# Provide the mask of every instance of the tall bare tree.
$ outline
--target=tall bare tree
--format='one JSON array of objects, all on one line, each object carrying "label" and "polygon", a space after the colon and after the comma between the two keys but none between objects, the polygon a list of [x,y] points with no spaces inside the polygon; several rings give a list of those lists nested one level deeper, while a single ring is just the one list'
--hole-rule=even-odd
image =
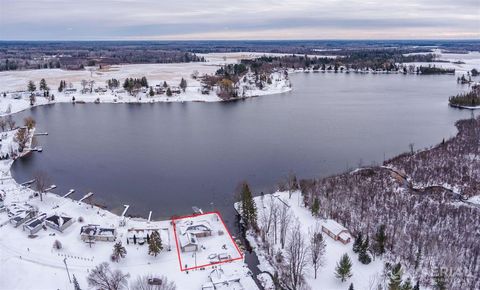
[{"label": "tall bare tree", "polygon": [[290,226],[291,222],[291,214],[289,208],[286,204],[282,204],[281,206],[280,204],[279,217],[279,222],[280,230],[279,228],[280,234],[280,242],[282,250],[285,247],[287,232]]},{"label": "tall bare tree", "polygon": [[129,274],[123,274],[120,270],[116,270],[112,271],[108,263],[104,262],[94,268],[89,274],[87,278],[88,285],[96,289],[109,290],[116,290],[127,289],[128,283]]},{"label": "tall bare tree", "polygon": [[293,290],[301,289],[304,282],[304,275],[306,271],[308,264],[308,248],[303,235],[302,231],[300,229],[300,224],[297,220],[293,225],[291,232],[290,230],[289,240],[288,244],[285,250],[286,256],[286,264],[282,272],[281,280],[283,285],[286,289]]},{"label": "tall bare tree", "polygon": [[35,189],[38,193],[40,197],[40,200],[43,201],[43,195],[45,192],[49,183],[50,183],[50,179],[47,174],[43,171],[37,171],[34,176],[35,182]]}]

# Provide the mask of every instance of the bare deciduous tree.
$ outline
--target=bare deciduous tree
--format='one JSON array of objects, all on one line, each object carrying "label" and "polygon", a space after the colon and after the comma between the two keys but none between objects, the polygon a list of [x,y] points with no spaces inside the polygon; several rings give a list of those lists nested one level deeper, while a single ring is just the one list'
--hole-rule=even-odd
[{"label": "bare deciduous tree", "polygon": [[279,214],[280,238],[281,247],[282,249],[285,247],[286,239],[287,232],[290,226],[291,220],[291,214],[288,206],[283,204],[281,205],[280,206]]},{"label": "bare deciduous tree", "polygon": [[281,280],[284,287],[290,290],[294,290],[301,289],[301,287],[304,282],[304,275],[308,265],[308,248],[302,233],[298,219],[294,224],[289,236],[289,241],[287,246],[285,250],[286,256],[286,264],[282,272]]},{"label": "bare deciduous tree", "polygon": [[316,280],[317,276],[317,272],[321,265],[322,267],[323,260],[325,253],[325,249],[326,245],[321,232],[320,228],[317,223],[314,229],[310,232],[310,257],[314,271],[314,276]]},{"label": "bare deciduous tree", "polygon": [[127,289],[128,283],[129,274],[123,274],[120,270],[116,270],[112,271],[108,263],[104,262],[94,268],[89,274],[87,278],[88,284],[90,287],[94,287],[95,289],[110,290],[114,290]]},{"label": "bare deciduous tree", "polygon": [[11,131],[12,130],[15,128],[16,123],[13,119],[11,115],[9,115],[8,117],[7,115],[6,122],[9,127]]},{"label": "bare deciduous tree", "polygon": [[50,183],[50,179],[47,174],[43,171],[37,171],[34,176],[35,182],[35,189],[38,193],[40,197],[40,200],[43,201],[43,192],[44,194],[46,190],[49,183]]}]

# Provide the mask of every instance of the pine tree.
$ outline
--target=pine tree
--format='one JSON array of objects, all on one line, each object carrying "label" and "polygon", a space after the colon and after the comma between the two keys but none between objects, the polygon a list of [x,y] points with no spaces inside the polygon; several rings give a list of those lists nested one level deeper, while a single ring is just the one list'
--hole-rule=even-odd
[{"label": "pine tree", "polygon": [[112,257],[114,258],[113,260],[118,262],[120,259],[121,258],[125,258],[127,252],[125,248],[120,241],[120,242],[115,243],[114,245]]},{"label": "pine tree", "polygon": [[439,290],[446,290],[447,288],[447,284],[445,274],[440,267],[438,267],[435,272],[436,272],[435,276],[433,277],[434,281],[434,289]]},{"label": "pine tree", "polygon": [[383,255],[385,252],[385,244],[387,239],[385,231],[385,225],[381,224],[383,225],[380,225],[374,238],[375,243],[375,247],[374,247],[376,254],[381,255]]},{"label": "pine tree", "polygon": [[74,274],[73,276],[73,280],[74,290],[81,290],[80,286]]},{"label": "pine tree", "polygon": [[166,92],[166,95],[170,97],[171,95],[172,97],[172,92],[170,88],[168,88]]},{"label": "pine tree", "polygon": [[359,233],[356,238],[353,244],[353,251],[354,253],[358,253],[359,252],[361,247],[363,243],[362,233]]},{"label": "pine tree", "polygon": [[349,290],[354,290],[353,283],[351,283],[348,289]]},{"label": "pine tree", "polygon": [[163,249],[161,238],[158,232],[159,231],[155,231],[150,235],[149,240],[149,247],[148,251],[149,255],[155,256],[156,257],[159,252]]},{"label": "pine tree", "polygon": [[153,97],[155,93],[152,87],[150,87],[149,95],[152,97]]},{"label": "pine tree", "polygon": [[369,240],[368,235],[367,237],[360,247],[359,252],[358,260],[363,264],[368,264],[371,262],[371,258],[368,252],[369,246]]},{"label": "pine tree", "polygon": [[336,277],[340,279],[343,283],[345,281],[352,276],[351,270],[352,266],[352,264],[351,260],[348,255],[348,254],[345,253],[337,264],[335,272]]},{"label": "pine tree", "polygon": [[43,77],[40,82],[40,86],[39,84],[40,90],[46,91],[47,89],[48,91],[48,87],[45,79]]},{"label": "pine tree", "polygon": [[242,212],[242,219],[247,227],[251,226],[252,227],[256,227],[257,223],[257,216],[256,205],[253,199],[253,197],[249,187],[247,183],[243,183],[241,192]]},{"label": "pine tree", "polygon": [[319,201],[317,197],[315,197],[314,201],[311,208],[311,212],[313,216],[318,216],[320,205],[319,206]]},{"label": "pine tree", "polygon": [[62,81],[61,79],[60,84],[58,88],[58,91],[61,92],[62,92],[65,87],[63,79]]},{"label": "pine tree", "polygon": [[397,263],[392,269],[389,276],[390,276],[388,287],[388,290],[401,290],[400,286],[402,282],[402,279],[403,271],[400,263]]},{"label": "pine tree", "polygon": [[165,88],[169,87],[168,86],[167,82],[165,81],[164,80],[163,87]]},{"label": "pine tree", "polygon": [[187,87],[187,81],[183,78],[182,78],[179,87],[180,85],[180,87],[183,91],[184,93]]},{"label": "pine tree", "polygon": [[28,86],[27,87],[29,92],[34,92],[36,89],[36,87],[33,81],[30,80],[28,83]]}]

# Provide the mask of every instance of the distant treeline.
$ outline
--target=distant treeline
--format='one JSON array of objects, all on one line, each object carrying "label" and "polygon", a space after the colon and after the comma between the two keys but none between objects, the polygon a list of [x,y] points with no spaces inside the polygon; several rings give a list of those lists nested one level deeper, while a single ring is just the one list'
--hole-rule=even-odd
[{"label": "distant treeline", "polygon": [[0,71],[11,70],[38,69],[60,68],[62,69],[77,70],[84,69],[85,66],[102,66],[124,64],[155,63],[165,63],[198,62],[205,61],[204,57],[199,57],[194,53],[186,51],[174,50],[167,50],[161,47],[153,46],[148,46],[126,45],[118,46],[113,44],[109,45],[96,45],[85,43],[62,45],[45,43],[42,45],[36,43],[31,45],[11,44],[0,43]]},{"label": "distant treeline", "polygon": [[430,62],[435,61],[435,54],[427,54],[404,55],[404,51],[380,50],[372,50],[368,51],[355,51],[346,56],[332,57],[313,56],[303,55],[265,56],[251,60],[242,60],[242,63],[248,65],[257,70],[270,70],[275,67],[282,68],[295,69],[331,70],[336,71],[345,69],[360,70],[401,71],[407,73],[433,74],[434,73],[451,73],[455,70],[444,69],[433,66],[419,67],[415,70],[409,69],[403,64],[413,62]]},{"label": "distant treeline", "polygon": [[456,96],[451,96],[449,99],[449,104],[452,106],[458,106],[471,107],[480,106],[480,85],[476,84],[478,85],[473,85],[471,91],[466,93],[457,94]]}]

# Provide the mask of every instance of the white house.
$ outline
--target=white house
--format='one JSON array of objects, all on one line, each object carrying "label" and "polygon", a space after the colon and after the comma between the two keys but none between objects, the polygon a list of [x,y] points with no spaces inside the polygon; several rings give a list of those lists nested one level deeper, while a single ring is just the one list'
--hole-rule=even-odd
[{"label": "white house", "polygon": [[98,241],[115,241],[116,239],[117,232],[115,228],[111,228],[101,227],[99,225],[95,225],[89,224],[90,225],[82,226],[81,229],[80,234],[82,241],[89,241],[93,240]]}]

